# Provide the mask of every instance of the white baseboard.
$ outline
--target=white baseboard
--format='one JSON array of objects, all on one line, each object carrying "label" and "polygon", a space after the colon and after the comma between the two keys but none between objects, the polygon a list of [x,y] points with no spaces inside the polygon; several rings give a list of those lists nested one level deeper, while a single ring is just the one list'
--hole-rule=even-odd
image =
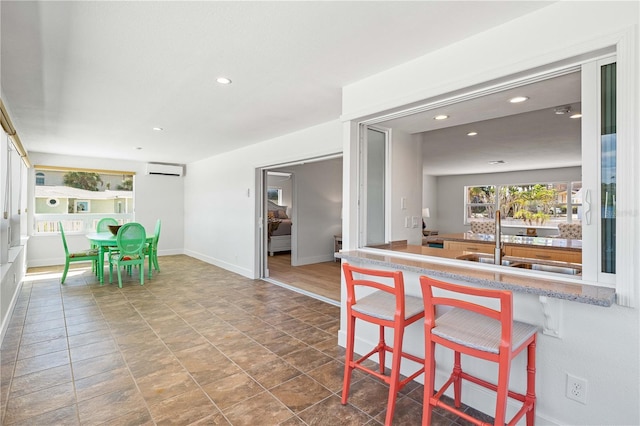
[{"label": "white baseboard", "polygon": [[4,339],[9,323],[17,302],[17,300],[21,292],[23,284],[22,279],[18,284],[8,308],[6,313],[2,320],[0,332],[0,346]]},{"label": "white baseboard", "polygon": [[224,261],[189,250],[185,250],[184,254],[213,265],[238,274],[243,276],[247,278],[253,279],[252,270],[245,268],[237,267],[239,266]]}]

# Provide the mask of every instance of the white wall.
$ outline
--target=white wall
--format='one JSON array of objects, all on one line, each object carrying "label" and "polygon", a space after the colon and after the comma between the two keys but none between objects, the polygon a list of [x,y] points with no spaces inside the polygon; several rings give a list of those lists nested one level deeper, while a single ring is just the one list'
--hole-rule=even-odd
[{"label": "white wall", "polygon": [[419,197],[422,192],[422,141],[418,138],[414,138],[409,134],[394,129],[392,133],[390,172],[391,179],[394,184],[389,195],[391,206],[391,241],[406,240],[410,244],[421,244],[422,238],[422,220],[421,215],[422,201]]},{"label": "white wall", "polygon": [[342,124],[336,120],[241,149],[189,164],[185,184],[185,253],[194,257],[251,278],[259,278],[258,249],[259,236],[257,218],[259,207],[255,197],[256,189],[256,169],[342,152]]},{"label": "white wall", "polygon": [[638,2],[614,1],[581,1],[577,2],[561,1],[549,6],[444,48],[343,87],[343,119],[361,117],[388,109],[402,106],[513,74],[589,52],[597,48],[614,45],[618,39],[620,32],[638,24]]},{"label": "white wall", "polygon": [[[134,196],[135,210],[135,220],[143,225],[148,232],[153,232],[157,218],[162,220],[162,226],[159,247],[159,256],[183,253],[184,241],[184,178],[169,176],[145,175],[145,163],[121,160],[67,156],[30,152],[29,157],[33,165],[41,165],[131,171],[137,174],[134,178],[135,186]],[[59,234],[52,235],[34,235],[30,237],[27,257],[28,267],[64,264],[64,253]],[[88,247],[88,240],[82,235],[67,235],[67,241],[71,251]],[[35,177],[32,167],[29,179],[29,211],[33,213],[33,184]],[[30,214],[29,229],[33,229],[33,218]]]},{"label": "white wall", "polygon": [[296,266],[334,260],[334,235],[341,234],[342,182],[342,158],[336,158],[327,160],[307,163],[300,165],[278,169],[293,173],[294,193],[294,203],[295,209],[293,213],[294,227],[296,227],[295,256],[292,256],[292,264]]},{"label": "white wall", "polygon": [[430,218],[424,218],[426,229],[431,230],[438,230],[438,221],[437,198],[437,178],[434,176],[424,174],[422,178],[423,179],[422,196],[422,207],[430,209]]},{"label": "white wall", "polygon": [[[469,226],[463,223],[465,214],[464,201],[464,187],[471,185],[490,185],[547,182],[581,181],[581,167],[576,167],[566,168],[548,169],[513,172],[482,174],[443,176],[437,178],[437,197],[436,202],[437,220],[432,221],[436,229],[443,233],[465,232],[469,230]],[[523,229],[527,227],[523,223]]]},{"label": "white wall", "polygon": [[[510,75],[525,71],[614,45],[623,37],[621,55],[632,71],[621,74],[621,79],[633,89],[628,94],[632,99],[624,104],[629,110],[637,107],[639,97],[637,81],[638,69],[638,38],[639,2],[558,2],[526,16],[506,23],[476,36],[355,83],[343,89],[343,120],[355,120],[344,125],[344,135],[350,139],[350,145],[345,144],[345,173],[349,178],[344,187],[355,191],[357,174],[354,157],[357,145],[354,129],[356,119]],[[559,303],[562,332],[561,339],[540,335],[537,353],[537,424],[595,425],[610,424],[639,425],[640,419],[637,402],[640,398],[640,338],[638,309],[617,306],[602,308],[568,301]],[[534,296],[517,295],[514,315],[540,324],[544,319],[541,306]],[[587,380],[588,400],[586,406],[565,397],[565,376],[567,372]],[[405,335],[406,350],[411,353],[423,353],[421,330],[416,329]],[[487,412],[493,410],[480,392],[472,392],[467,395],[471,404]],[[359,343],[375,344],[377,337],[375,330],[358,334]],[[638,200],[627,200],[630,210],[624,210],[625,217],[637,217]],[[636,119],[626,130],[628,139],[637,142],[638,124]],[[416,292],[417,276],[408,274],[405,280],[410,291]],[[636,250],[635,260],[639,260],[637,253],[640,238],[635,233],[630,250]],[[632,303],[635,307],[640,305],[639,293],[635,291]],[[637,187],[637,175],[625,172],[631,177]],[[344,343],[344,315],[340,339]],[[633,261],[623,268],[635,269]],[[637,157],[623,160],[639,163]],[[350,220],[355,221],[354,213],[348,212]],[[354,224],[344,225],[352,230]],[[345,241],[352,248],[354,242]],[[522,383],[515,379],[515,386]]]}]

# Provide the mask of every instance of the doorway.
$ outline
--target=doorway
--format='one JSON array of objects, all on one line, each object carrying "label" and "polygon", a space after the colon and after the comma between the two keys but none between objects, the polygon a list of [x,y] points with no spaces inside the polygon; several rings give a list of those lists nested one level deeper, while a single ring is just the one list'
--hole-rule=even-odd
[{"label": "doorway", "polygon": [[342,223],[342,154],[334,155],[265,168],[260,171],[261,203],[259,218],[261,233],[260,243],[261,277],[263,279],[335,305],[340,303],[340,263],[335,261],[334,252],[336,237],[341,235]]}]

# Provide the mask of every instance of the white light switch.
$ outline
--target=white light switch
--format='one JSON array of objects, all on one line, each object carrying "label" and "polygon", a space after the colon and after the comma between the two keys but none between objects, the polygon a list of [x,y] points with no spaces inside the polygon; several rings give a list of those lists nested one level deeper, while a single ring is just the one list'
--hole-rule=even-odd
[{"label": "white light switch", "polygon": [[406,208],[406,197],[401,197],[400,202],[400,208],[403,210],[407,209]]}]

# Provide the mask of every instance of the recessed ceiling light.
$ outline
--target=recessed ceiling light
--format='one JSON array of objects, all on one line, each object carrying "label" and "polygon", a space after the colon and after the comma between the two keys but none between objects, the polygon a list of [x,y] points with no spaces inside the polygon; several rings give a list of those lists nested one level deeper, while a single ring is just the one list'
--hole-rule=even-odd
[{"label": "recessed ceiling light", "polygon": [[138,150],[142,150],[144,148],[140,147],[137,147],[134,149]]},{"label": "recessed ceiling light", "polygon": [[489,164],[494,165],[507,163],[503,160],[495,160],[493,161],[489,161]]},{"label": "recessed ceiling light", "polygon": [[470,131],[472,132],[467,133],[467,136],[476,136],[478,133],[474,131]]},{"label": "recessed ceiling light", "polygon": [[443,115],[438,115],[433,118],[436,120],[444,120],[450,117],[447,115],[441,114]]},{"label": "recessed ceiling light", "polygon": [[577,113],[573,114],[569,117],[573,119],[580,118],[582,117],[582,114],[580,113]]},{"label": "recessed ceiling light", "polygon": [[525,101],[529,99],[528,97],[524,96],[518,96],[510,99],[509,102],[514,103],[520,103]]},{"label": "recessed ceiling light", "polygon": [[225,84],[223,85],[230,84],[232,82],[229,78],[223,77],[218,77],[216,81],[221,84]]},{"label": "recessed ceiling light", "polygon": [[161,127],[153,127],[153,130],[156,131],[162,131],[165,130]]}]

